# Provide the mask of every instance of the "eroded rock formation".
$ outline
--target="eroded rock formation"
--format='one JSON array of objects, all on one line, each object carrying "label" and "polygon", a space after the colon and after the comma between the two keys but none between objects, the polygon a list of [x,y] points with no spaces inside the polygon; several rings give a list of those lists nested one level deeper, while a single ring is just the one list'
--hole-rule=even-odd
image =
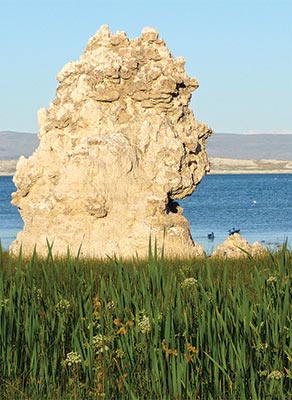
[{"label": "eroded rock formation", "polygon": [[151,28],[144,28],[141,38],[130,40],[123,31],[112,35],[107,26],[103,26],[90,40],[79,61],[67,63],[57,77],[59,84],[55,100],[46,108],[39,111],[39,129],[40,146],[29,159],[20,158],[14,180],[18,190],[13,195],[12,203],[19,207],[25,226],[11,246],[11,251],[16,254],[22,244],[24,254],[31,254],[36,243],[38,254],[47,254],[47,241],[53,244],[54,254],[66,254],[68,248],[75,254],[81,246],[83,256],[147,256],[149,237],[156,238],[159,249],[164,242],[166,255],[202,255],[204,250],[191,239],[189,224],[175,200],[190,195],[210,167],[205,151],[205,141],[212,132],[209,127],[196,121],[192,112],[188,107],[192,92],[199,86],[197,80],[186,75],[183,58],[173,58],[157,31]]},{"label": "eroded rock formation", "polygon": [[257,242],[250,244],[243,238],[238,233],[234,233],[227,238],[224,243],[220,245],[216,248],[212,254],[212,257],[235,258],[247,257],[248,255],[255,256],[259,256],[263,254],[266,250],[261,244]]}]

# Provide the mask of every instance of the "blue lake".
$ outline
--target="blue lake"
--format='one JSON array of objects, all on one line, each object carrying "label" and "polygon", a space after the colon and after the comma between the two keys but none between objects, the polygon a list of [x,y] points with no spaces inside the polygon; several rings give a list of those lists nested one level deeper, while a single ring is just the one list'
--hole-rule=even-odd
[{"label": "blue lake", "polygon": [[[227,238],[229,229],[235,228],[240,230],[240,234],[249,242],[259,241],[268,246],[283,242],[292,238],[292,174],[244,174],[242,175],[209,175],[204,178],[192,196],[180,202],[184,209],[184,214],[190,221],[192,235],[194,240],[202,245],[208,253]],[[207,235],[213,231],[215,236],[214,241],[208,240]]]},{"label": "blue lake", "polygon": [[[284,242],[287,237],[290,244],[292,236],[292,174],[261,174],[247,175],[211,175],[205,176],[193,195],[179,202],[184,209],[184,214],[190,222],[191,232],[194,240],[202,245],[208,253],[227,238],[229,229],[235,228],[240,230],[241,235],[250,242],[258,241],[271,247],[275,244]],[[0,237],[3,247],[7,248],[16,236],[17,232],[22,229],[23,223],[17,209],[10,204],[11,194],[15,189],[11,177],[0,177]],[[214,232],[214,240],[209,240],[207,234]]]}]

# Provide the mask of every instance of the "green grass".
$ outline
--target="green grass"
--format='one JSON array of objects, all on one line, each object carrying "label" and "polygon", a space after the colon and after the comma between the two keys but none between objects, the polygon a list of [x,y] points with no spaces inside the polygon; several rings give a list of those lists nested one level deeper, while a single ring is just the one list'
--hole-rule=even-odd
[{"label": "green grass", "polygon": [[292,284],[292,253],[285,244],[282,251],[258,259],[248,258],[239,260],[187,259],[163,259],[150,252],[148,260],[125,262],[113,259],[103,261],[74,258],[54,259],[49,248],[47,259],[39,259],[36,253],[30,259],[14,258],[0,250],[0,399],[9,399],[219,399],[292,399]]}]

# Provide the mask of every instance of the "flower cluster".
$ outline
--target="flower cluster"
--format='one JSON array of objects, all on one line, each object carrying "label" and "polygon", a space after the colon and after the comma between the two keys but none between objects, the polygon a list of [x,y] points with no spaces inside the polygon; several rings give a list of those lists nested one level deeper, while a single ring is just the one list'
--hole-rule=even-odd
[{"label": "flower cluster", "polygon": [[66,357],[65,362],[66,365],[70,367],[71,366],[77,365],[81,363],[81,356],[76,352],[69,352]]},{"label": "flower cluster", "polygon": [[109,301],[106,305],[106,307],[110,310],[114,309],[116,307],[116,303],[115,302],[111,300],[112,301]]},{"label": "flower cluster", "polygon": [[197,279],[190,277],[192,278],[187,278],[181,283],[181,287],[184,288],[191,288],[195,287],[197,283]]},{"label": "flower cluster", "polygon": [[64,299],[63,299],[56,305],[55,309],[58,314],[65,314],[70,311],[71,306],[70,302],[68,300]]},{"label": "flower cluster", "polygon": [[187,354],[186,352],[185,357],[188,363],[192,362],[194,358],[194,355],[197,355],[199,351],[199,350],[190,343],[187,343],[186,347],[187,351]]},{"label": "flower cluster", "polygon": [[107,340],[102,334],[97,334],[97,335],[93,337],[93,343],[96,354],[99,354],[109,350],[109,347],[105,344]]},{"label": "flower cluster", "polygon": [[167,356],[172,355],[176,356],[178,355],[178,351],[175,349],[173,350],[167,346],[165,338],[164,340],[163,338],[162,344],[162,348]]},{"label": "flower cluster", "polygon": [[269,285],[273,285],[277,282],[277,278],[274,276],[270,276],[267,280],[267,284]]},{"label": "flower cluster", "polygon": [[118,334],[122,334],[126,335],[127,331],[127,327],[131,327],[135,324],[134,323],[133,321],[126,321],[126,323],[121,322],[119,318],[115,318],[113,321],[114,325],[118,326],[119,328],[117,332]]},{"label": "flower cluster", "polygon": [[262,343],[257,343],[257,345],[253,347],[257,350],[255,351],[259,351],[257,352],[265,351],[268,347],[268,343],[264,343],[260,342]]},{"label": "flower cluster", "polygon": [[125,353],[122,349],[117,349],[115,352],[117,358],[121,358],[120,359],[124,357]]},{"label": "flower cluster", "polygon": [[278,380],[282,379],[284,376],[283,372],[276,370],[274,371],[272,371],[268,376],[269,379],[273,379]]},{"label": "flower cluster", "polygon": [[100,312],[99,310],[101,306],[101,303],[97,295],[93,300],[94,314],[95,317],[98,318],[99,318],[99,314]]},{"label": "flower cluster", "polygon": [[147,317],[143,312],[142,314],[138,319],[137,323],[138,329],[142,334],[146,334],[150,332],[151,328],[151,326],[150,322],[149,317]]},{"label": "flower cluster", "polygon": [[4,306],[8,305],[9,301],[9,298],[2,298],[4,299],[0,299],[0,307],[6,307]]},{"label": "flower cluster", "polygon": [[39,301],[41,301],[43,297],[42,290],[38,288],[38,290],[36,287],[35,293],[36,299]]}]

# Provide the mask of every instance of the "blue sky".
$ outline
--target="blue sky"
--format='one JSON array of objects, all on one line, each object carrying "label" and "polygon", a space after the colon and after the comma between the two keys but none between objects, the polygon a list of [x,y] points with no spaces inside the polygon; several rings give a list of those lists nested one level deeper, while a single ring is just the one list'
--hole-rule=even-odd
[{"label": "blue sky", "polygon": [[183,56],[186,60],[186,71],[199,80],[200,88],[194,93],[191,105],[198,120],[205,122],[217,132],[249,133],[254,132],[271,132],[292,133],[292,0],[126,0],[0,0],[0,47],[1,51],[0,68],[0,130],[12,130],[30,132],[37,132],[37,109],[47,107],[54,98],[57,85],[56,76],[66,62],[77,60],[82,52],[88,40],[102,24],[108,24],[112,32],[125,31],[130,38],[139,37],[143,27],[151,26],[157,29],[174,56]]}]

